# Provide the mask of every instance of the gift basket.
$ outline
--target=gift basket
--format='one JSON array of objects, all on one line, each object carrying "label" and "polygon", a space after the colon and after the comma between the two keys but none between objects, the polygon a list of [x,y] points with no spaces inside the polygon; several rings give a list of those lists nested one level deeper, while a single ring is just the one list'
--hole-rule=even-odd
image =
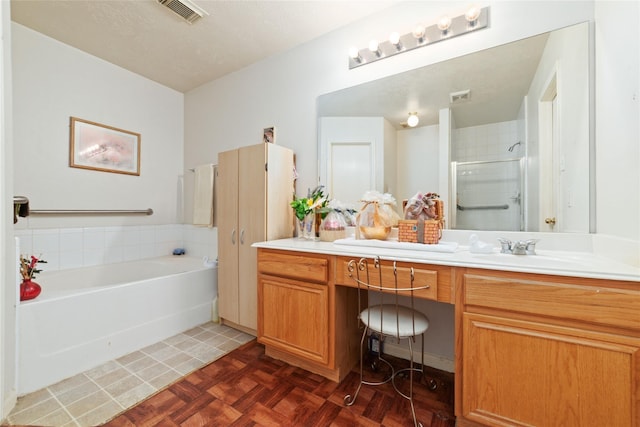
[{"label": "gift basket", "polygon": [[326,241],[330,242],[347,237],[346,236],[346,229],[347,225],[343,215],[339,212],[335,210],[330,210],[320,224],[319,233],[319,237],[321,241]]},{"label": "gift basket", "polygon": [[430,244],[437,244],[441,237],[444,226],[444,204],[437,193],[418,193],[408,200],[404,208],[404,219],[398,222],[398,241],[402,242],[406,242]]},{"label": "gift basket", "polygon": [[355,225],[354,210],[348,207],[339,201],[335,200],[330,200],[327,206],[320,209],[320,211],[324,217],[323,218],[319,228],[319,237],[321,241],[336,241],[334,240],[345,238],[347,234],[347,227],[353,226]]},{"label": "gift basket", "polygon": [[356,238],[361,239],[369,239],[386,240],[391,232],[391,228],[398,223],[399,217],[394,208],[396,204],[395,199],[389,193],[382,194],[375,191],[370,191],[365,194],[361,200],[363,205],[356,217]]}]

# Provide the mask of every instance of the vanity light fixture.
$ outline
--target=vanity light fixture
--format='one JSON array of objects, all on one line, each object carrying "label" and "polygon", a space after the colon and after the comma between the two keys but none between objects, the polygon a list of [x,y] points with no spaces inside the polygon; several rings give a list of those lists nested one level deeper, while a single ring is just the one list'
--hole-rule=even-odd
[{"label": "vanity light fixture", "polygon": [[469,28],[470,27],[474,27],[477,23],[478,19],[480,15],[481,9],[475,6],[472,6],[466,11],[465,16],[466,21],[467,20]]},{"label": "vanity light fixture", "polygon": [[379,48],[379,44],[377,40],[374,39],[370,41],[369,46],[369,51],[373,53],[377,58],[380,58],[382,54]]},{"label": "vanity light fixture", "polygon": [[362,58],[359,53],[358,49],[356,47],[352,47],[349,51],[349,55],[352,61],[353,61],[358,64],[362,62]]},{"label": "vanity light fixture", "polygon": [[447,37],[448,35],[449,28],[451,27],[452,22],[451,18],[445,15],[438,20],[437,26],[438,28],[441,32],[441,37]]},{"label": "vanity light fixture", "polygon": [[403,48],[402,42],[401,42],[399,33],[395,32],[392,32],[389,37],[389,41],[396,49],[398,51],[402,50]]},{"label": "vanity light fixture", "polygon": [[417,112],[411,112],[413,113],[409,113],[409,116],[407,120],[407,125],[412,128],[418,125],[419,121],[419,116],[418,118]]},{"label": "vanity light fixture", "polygon": [[418,25],[409,33],[402,35],[393,32],[388,41],[379,42],[373,40],[366,49],[352,48],[349,55],[349,65],[350,69],[404,52],[469,33],[489,26],[489,7],[479,8],[473,5],[464,14],[454,17],[444,16],[439,19],[436,24],[426,27],[422,25]]},{"label": "vanity light fixture", "polygon": [[425,27],[420,24],[419,24],[413,29],[412,34],[413,36],[416,40],[419,45],[423,44],[425,40]]}]

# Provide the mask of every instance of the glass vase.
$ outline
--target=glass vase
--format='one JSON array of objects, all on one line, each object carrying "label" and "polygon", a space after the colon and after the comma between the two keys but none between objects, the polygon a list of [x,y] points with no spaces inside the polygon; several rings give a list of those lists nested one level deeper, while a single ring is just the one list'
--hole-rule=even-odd
[{"label": "glass vase", "polygon": [[309,213],[301,220],[298,218],[296,218],[297,224],[297,234],[298,238],[302,239],[311,240],[315,240],[316,236],[316,227],[315,225],[316,221],[316,217],[315,213]]},{"label": "glass vase", "polygon": [[37,297],[41,293],[41,288],[38,283],[34,282],[30,279],[24,279],[20,285],[20,300],[23,301],[33,299]]}]

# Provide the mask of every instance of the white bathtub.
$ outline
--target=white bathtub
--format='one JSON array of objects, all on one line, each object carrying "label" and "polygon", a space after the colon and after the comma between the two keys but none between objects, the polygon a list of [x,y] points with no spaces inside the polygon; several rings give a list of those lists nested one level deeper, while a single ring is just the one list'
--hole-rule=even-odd
[{"label": "white bathtub", "polygon": [[35,300],[21,302],[18,307],[18,396],[37,390],[164,339],[211,320],[212,316],[212,303],[217,294],[217,268],[204,266],[203,259],[181,256],[172,256],[129,262],[41,273],[34,280],[42,286],[42,292]]}]

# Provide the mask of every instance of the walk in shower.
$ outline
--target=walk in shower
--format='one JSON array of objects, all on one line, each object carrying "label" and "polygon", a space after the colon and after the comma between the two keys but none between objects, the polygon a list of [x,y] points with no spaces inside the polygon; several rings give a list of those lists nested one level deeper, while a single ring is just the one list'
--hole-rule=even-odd
[{"label": "walk in shower", "polygon": [[524,189],[524,158],[479,161],[451,162],[451,168],[452,193],[456,198],[456,207],[453,213],[452,228],[461,229],[515,231],[524,231],[523,199]]}]

